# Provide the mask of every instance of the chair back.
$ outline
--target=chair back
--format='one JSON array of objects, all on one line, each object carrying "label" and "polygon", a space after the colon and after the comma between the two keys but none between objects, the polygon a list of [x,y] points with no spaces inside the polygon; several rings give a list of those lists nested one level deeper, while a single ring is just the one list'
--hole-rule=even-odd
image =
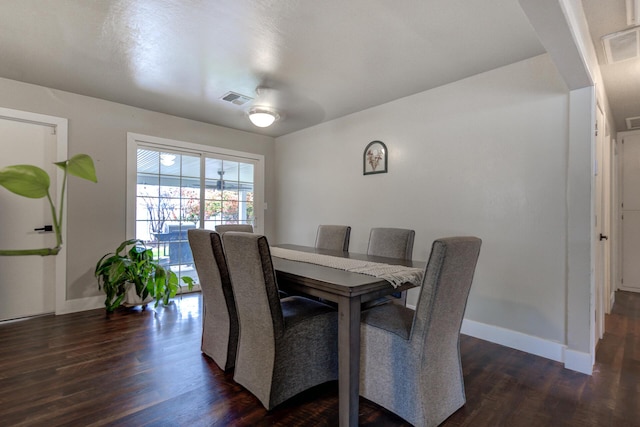
[{"label": "chair back", "polygon": [[224,370],[234,366],[238,339],[238,320],[234,296],[229,277],[225,255],[222,246],[221,236],[216,231],[201,229],[189,229],[188,234],[188,239],[202,292],[204,318],[203,322],[202,351],[214,359],[218,366]]},{"label": "chair back", "polygon": [[229,231],[245,232],[249,233],[253,233],[253,226],[250,224],[226,224],[224,225],[215,225],[215,229],[218,233],[222,234]]},{"label": "chair back", "polygon": [[343,251],[345,252],[349,250],[349,245],[351,226],[333,225],[319,225],[318,227],[315,245],[315,248],[339,251]]},{"label": "chair back", "polygon": [[421,343],[426,349],[423,360],[430,360],[431,353],[435,357],[457,357],[459,334],[482,242],[478,237],[452,237],[439,239],[434,241],[417,303],[411,335],[411,340]]},{"label": "chair back", "polygon": [[238,348],[233,379],[256,396],[268,411],[294,395],[324,382],[337,379],[337,312],[327,305],[303,297],[293,296],[280,301],[275,273],[268,243],[266,237],[252,233],[228,232],[222,236],[238,311],[240,330]]},{"label": "chair back", "polygon": [[395,228],[372,228],[370,232],[369,242],[367,252],[368,255],[400,259],[412,259],[412,254],[415,234],[415,230]]},{"label": "chair back", "polygon": [[265,351],[272,348],[274,340],[282,335],[284,328],[284,320],[280,303],[277,284],[268,243],[265,236],[241,232],[227,232],[222,235],[232,285],[234,293],[242,337],[241,341],[245,340],[257,343],[263,343]]}]

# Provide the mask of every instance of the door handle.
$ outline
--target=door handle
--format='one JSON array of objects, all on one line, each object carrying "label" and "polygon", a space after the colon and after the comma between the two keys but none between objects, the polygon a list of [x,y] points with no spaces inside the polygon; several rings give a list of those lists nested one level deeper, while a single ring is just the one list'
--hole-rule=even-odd
[{"label": "door handle", "polygon": [[600,241],[604,240],[608,240],[608,236],[604,235],[601,232],[599,238]]},{"label": "door handle", "polygon": [[45,225],[44,227],[40,228],[35,228],[34,231],[49,232],[53,231],[53,226],[51,225]]}]

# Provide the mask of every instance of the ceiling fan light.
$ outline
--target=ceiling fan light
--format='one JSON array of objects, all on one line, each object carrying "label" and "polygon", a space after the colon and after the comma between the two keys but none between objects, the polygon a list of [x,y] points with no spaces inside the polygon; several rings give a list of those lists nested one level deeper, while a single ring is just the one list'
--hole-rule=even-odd
[{"label": "ceiling fan light", "polygon": [[260,127],[267,127],[273,124],[280,117],[278,113],[274,110],[269,108],[261,107],[254,107],[249,110],[249,119],[255,126]]},{"label": "ceiling fan light", "polygon": [[168,153],[161,153],[160,156],[160,161],[162,165],[167,166],[173,166],[175,162],[176,156]]}]

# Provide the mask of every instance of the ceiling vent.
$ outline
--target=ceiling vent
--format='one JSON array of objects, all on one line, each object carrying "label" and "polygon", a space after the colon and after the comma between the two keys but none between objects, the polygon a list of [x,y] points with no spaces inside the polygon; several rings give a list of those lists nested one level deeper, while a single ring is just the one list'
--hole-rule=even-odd
[{"label": "ceiling vent", "polygon": [[634,117],[626,118],[626,122],[628,130],[640,129],[640,116],[636,117]]},{"label": "ceiling vent", "polygon": [[232,91],[230,91],[221,97],[220,98],[221,100],[232,103],[233,104],[239,106],[241,106],[253,100],[253,98]]},{"label": "ceiling vent", "polygon": [[604,50],[609,64],[639,57],[640,55],[640,27],[636,27],[631,29],[607,35],[602,38]]}]

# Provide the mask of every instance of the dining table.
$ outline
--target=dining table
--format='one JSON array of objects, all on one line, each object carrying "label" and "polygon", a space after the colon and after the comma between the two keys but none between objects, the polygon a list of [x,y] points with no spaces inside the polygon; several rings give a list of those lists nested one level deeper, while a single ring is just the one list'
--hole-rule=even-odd
[{"label": "dining table", "polygon": [[[338,376],[339,398],[339,426],[358,426],[360,359],[360,321],[362,304],[371,301],[378,300],[384,296],[418,286],[416,283],[406,282],[399,284],[395,288],[388,280],[370,275],[277,256],[277,250],[272,250],[272,258],[279,288],[289,293],[308,295],[337,303],[338,317]],[[372,256],[366,254],[319,249],[312,247],[288,244],[280,244],[273,247],[289,250],[377,263],[410,267],[423,270],[426,263],[419,261]]]}]

